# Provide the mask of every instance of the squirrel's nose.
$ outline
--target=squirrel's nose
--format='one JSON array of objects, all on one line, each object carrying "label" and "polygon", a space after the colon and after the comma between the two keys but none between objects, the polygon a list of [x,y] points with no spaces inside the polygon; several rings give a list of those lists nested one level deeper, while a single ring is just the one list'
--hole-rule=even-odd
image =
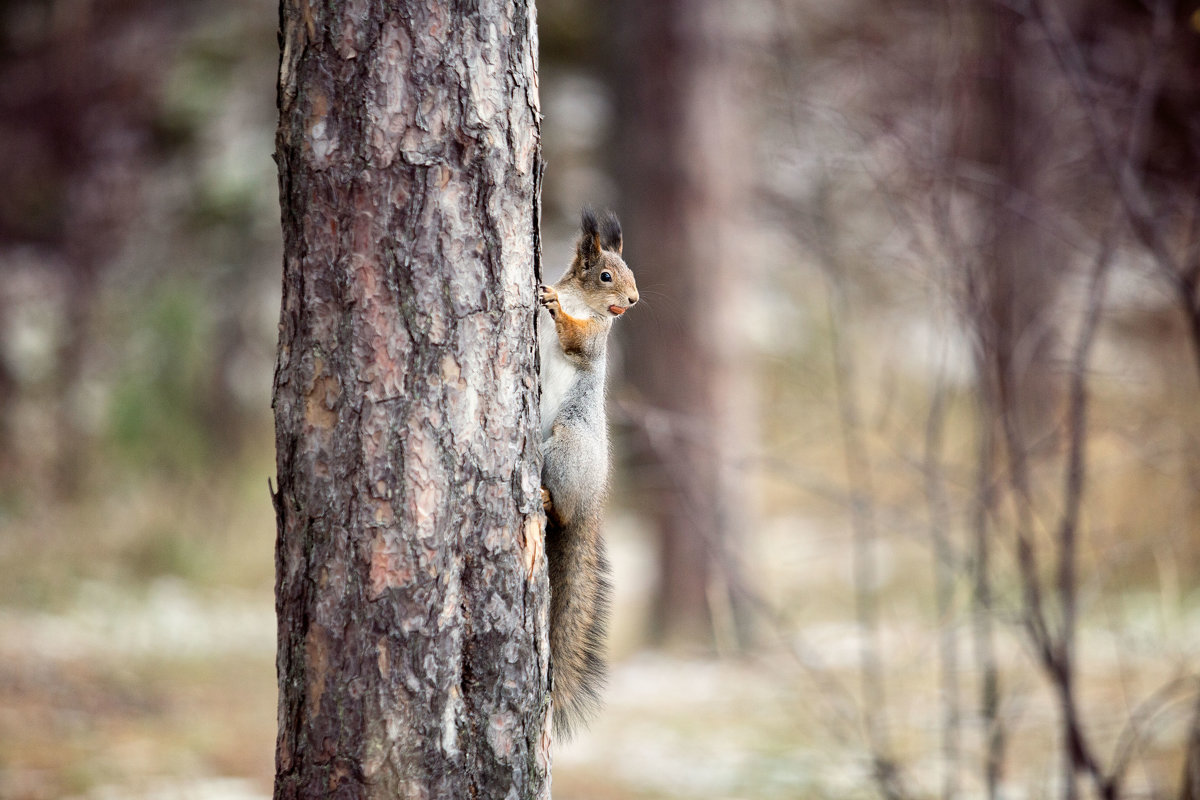
[{"label": "squirrel's nose", "polygon": [[628,305],[631,306],[637,303],[639,299],[639,295],[634,295],[627,298]]}]

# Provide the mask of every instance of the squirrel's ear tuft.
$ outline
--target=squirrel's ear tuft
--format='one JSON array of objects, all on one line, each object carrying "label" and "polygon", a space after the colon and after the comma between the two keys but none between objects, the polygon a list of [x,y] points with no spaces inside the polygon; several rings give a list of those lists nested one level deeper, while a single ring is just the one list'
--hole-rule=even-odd
[{"label": "squirrel's ear tuft", "polygon": [[605,216],[601,225],[600,234],[600,243],[602,248],[620,254],[622,250],[622,237],[621,226],[614,212],[608,211]]},{"label": "squirrel's ear tuft", "polygon": [[584,208],[581,215],[581,235],[577,247],[578,254],[582,261],[585,268],[598,257],[601,249],[601,239],[599,227],[594,211],[590,208]]},{"label": "squirrel's ear tuft", "polygon": [[581,229],[584,234],[593,235],[597,235],[599,228],[595,212],[591,207],[583,207],[581,214]]}]

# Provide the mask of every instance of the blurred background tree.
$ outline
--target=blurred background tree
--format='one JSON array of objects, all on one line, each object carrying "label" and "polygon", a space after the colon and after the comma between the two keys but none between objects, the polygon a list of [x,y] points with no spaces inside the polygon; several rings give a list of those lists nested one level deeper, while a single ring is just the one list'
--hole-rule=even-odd
[{"label": "blurred background tree", "polygon": [[[279,248],[267,165],[246,156],[260,155],[272,112],[265,68],[270,62],[270,21],[235,4],[207,2],[163,4],[108,0],[87,3],[15,2],[6,4],[1,79],[4,197],[0,207],[0,246],[4,255],[4,469],[62,497],[78,496],[98,452],[138,471],[148,466],[182,470],[210,467],[235,453],[252,420],[261,426],[264,391],[256,371],[265,352],[266,315],[277,280],[268,266]],[[259,86],[238,77],[248,67],[258,67]]]},{"label": "blurred background tree", "polygon": [[615,6],[607,67],[616,112],[609,161],[618,182],[621,205],[639,284],[648,295],[652,312],[631,317],[626,335],[627,371],[633,392],[622,407],[634,430],[625,481],[656,528],[659,566],[650,629],[658,643],[691,644],[715,640],[735,647],[747,624],[740,556],[747,532],[758,524],[747,462],[755,448],[756,395],[744,325],[751,285],[757,279],[746,234],[754,144],[750,135],[752,107],[742,102],[755,84],[750,70],[756,32],[739,23],[736,3],[665,1],[625,2]]},{"label": "blurred background tree", "polygon": [[[590,732],[555,754],[555,790],[561,797],[1178,796],[1196,695],[1200,493],[1200,24],[1194,0],[1032,0],[1027,3],[775,0],[627,3],[547,0],[539,4],[546,169],[543,225],[547,278],[566,264],[580,205],[614,207],[645,299],[619,326],[614,409],[622,447],[610,518],[618,591],[609,708]],[[0,797],[55,797],[263,796],[269,791],[274,731],[269,392],[279,298],[279,221],[272,152],[277,12],[269,1],[12,0],[0,6],[0,527]],[[710,659],[751,641],[742,658]]]}]

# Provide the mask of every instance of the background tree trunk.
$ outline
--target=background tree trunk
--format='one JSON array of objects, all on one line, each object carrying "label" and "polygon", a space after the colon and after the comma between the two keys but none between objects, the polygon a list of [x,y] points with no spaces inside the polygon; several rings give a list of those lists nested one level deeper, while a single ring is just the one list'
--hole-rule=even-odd
[{"label": "background tree trunk", "polygon": [[[734,620],[739,574],[736,555],[740,533],[753,525],[745,457],[754,438],[754,381],[740,333],[747,274],[742,232],[747,199],[751,143],[740,92],[746,50],[735,34],[737,8],[722,3],[655,0],[619,4],[615,78],[619,121],[616,165],[624,199],[623,221],[632,248],[628,256],[650,310],[630,319],[629,376],[644,406],[640,485],[653,488],[660,547],[660,580],[652,624],[656,637],[665,642],[711,639],[714,622]],[[729,625],[718,625],[718,633],[729,633]]]},{"label": "background tree trunk", "polygon": [[1048,69],[1023,32],[1021,14],[1002,7],[979,7],[969,4],[955,7],[966,30],[965,74],[960,85],[961,110],[957,115],[956,155],[957,175],[969,175],[973,167],[984,176],[960,180],[960,187],[975,197],[979,221],[975,244],[979,257],[969,264],[967,309],[978,337],[980,379],[989,385],[980,389],[997,403],[996,412],[1011,419],[1012,444],[1027,449],[1046,438],[1055,426],[1054,415],[1064,387],[1054,360],[1061,357],[1056,306],[1069,255],[1047,219],[1055,205],[1047,185],[1048,145],[1058,143],[1047,101],[1038,90],[1037,69]]},{"label": "background tree trunk", "polygon": [[540,159],[534,4],[483,0],[469,13],[435,0],[405,4],[403,14],[382,3],[283,1],[281,7],[280,119],[277,144],[284,239],[283,298],[275,385],[279,722],[275,790],[277,797],[548,797],[546,585],[541,549],[534,329]]},{"label": "background tree trunk", "polygon": [[[1008,473],[1020,512],[1029,512],[1027,466],[1039,442],[1043,451],[1055,427],[1062,380],[1054,364],[1059,336],[1055,312],[1068,254],[1045,225],[1050,199],[1041,181],[1054,131],[1048,129],[1045,100],[1033,75],[1041,64],[1022,31],[1022,15],[1008,8],[957,3],[950,5],[955,24],[962,30],[962,70],[958,81],[951,144],[951,186],[974,212],[974,227],[963,250],[976,255],[964,261],[966,291],[962,303],[975,337],[976,390],[979,412],[976,487],[972,543],[975,652],[981,674],[979,709],[985,724],[983,770],[988,798],[998,796],[1006,760],[1007,730],[1000,713],[1002,691],[993,648],[993,580],[999,531],[994,519],[1000,500],[997,477]],[[1022,556],[1032,560],[1032,546],[1023,513],[1016,525]]]}]

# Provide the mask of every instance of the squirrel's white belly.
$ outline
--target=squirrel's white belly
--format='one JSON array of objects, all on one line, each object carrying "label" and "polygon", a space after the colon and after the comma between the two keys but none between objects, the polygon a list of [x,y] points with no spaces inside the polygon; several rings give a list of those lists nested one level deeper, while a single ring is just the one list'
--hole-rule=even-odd
[{"label": "squirrel's white belly", "polygon": [[542,439],[545,439],[578,370],[566,358],[559,346],[553,323],[548,314],[542,320],[539,338],[541,369],[541,384],[542,390],[540,407]]}]

